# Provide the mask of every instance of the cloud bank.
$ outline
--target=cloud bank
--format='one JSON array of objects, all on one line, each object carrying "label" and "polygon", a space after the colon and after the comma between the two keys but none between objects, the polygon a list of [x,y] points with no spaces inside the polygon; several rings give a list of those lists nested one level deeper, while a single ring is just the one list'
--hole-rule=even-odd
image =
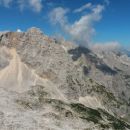
[{"label": "cloud bank", "polygon": [[[101,20],[103,11],[106,9],[104,8],[110,4],[110,1],[108,0],[104,0],[104,4],[103,5],[99,4],[98,5],[94,5],[91,3],[87,3],[81,7],[71,11],[70,9],[61,7],[54,8],[49,14],[49,18],[51,23],[54,25],[60,25],[61,29],[68,35],[77,43],[83,46],[86,46],[93,50],[98,51],[110,51],[119,50],[121,47],[120,43],[116,41],[112,41],[103,43],[92,43],[91,38],[92,40],[92,37],[95,33],[96,32],[94,28],[94,24],[99,21]],[[71,14],[72,13],[80,14],[80,18],[72,22],[69,21],[69,14]],[[87,13],[85,12],[88,11]],[[82,15],[83,14],[85,15]]]},{"label": "cloud bank", "polygon": [[[95,5],[95,6],[90,3],[83,5],[82,7],[77,9],[72,12],[68,9],[60,7],[54,8],[49,14],[49,18],[52,24],[56,24],[60,25],[60,26],[64,32],[69,35],[72,39],[73,40],[80,44],[88,46],[87,45],[90,43],[92,35],[95,33],[95,30],[93,26],[95,22],[99,22],[102,17],[102,13],[105,8],[104,5]],[[85,9],[89,9],[90,11],[90,13],[88,13],[82,16],[77,20],[70,24],[68,16],[68,13],[79,13],[85,10]]]}]

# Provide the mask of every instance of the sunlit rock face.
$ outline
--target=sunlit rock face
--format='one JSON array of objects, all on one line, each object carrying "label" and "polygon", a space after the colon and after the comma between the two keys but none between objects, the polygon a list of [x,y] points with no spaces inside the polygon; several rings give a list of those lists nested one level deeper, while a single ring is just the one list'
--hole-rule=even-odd
[{"label": "sunlit rock face", "polygon": [[0,130],[129,130],[130,128],[129,121],[130,123],[130,107],[129,109],[130,101],[129,95],[130,95],[129,85],[130,77],[130,59],[125,55],[119,55],[114,52],[105,53],[93,51],[87,48],[78,46],[70,42],[62,41],[57,41],[56,39],[50,38],[44,34],[37,28],[32,28],[25,32],[10,32],[0,33]]}]

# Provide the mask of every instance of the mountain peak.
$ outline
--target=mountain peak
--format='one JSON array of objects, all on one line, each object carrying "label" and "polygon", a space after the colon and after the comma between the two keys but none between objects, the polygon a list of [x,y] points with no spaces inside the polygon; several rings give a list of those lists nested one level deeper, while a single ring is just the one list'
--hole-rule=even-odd
[{"label": "mountain peak", "polygon": [[31,35],[40,35],[44,33],[40,30],[41,29],[34,27],[32,27],[28,29],[27,32],[28,33]]}]

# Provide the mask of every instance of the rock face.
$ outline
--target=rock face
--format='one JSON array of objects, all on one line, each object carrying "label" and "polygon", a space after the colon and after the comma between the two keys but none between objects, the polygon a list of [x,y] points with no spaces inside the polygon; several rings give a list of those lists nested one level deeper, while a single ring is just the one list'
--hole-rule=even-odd
[{"label": "rock face", "polygon": [[0,34],[0,110],[0,130],[129,130],[130,128],[130,106],[130,59],[125,54],[120,55],[115,52],[106,53],[93,51],[86,48],[75,45],[71,43],[57,41],[44,35],[38,28],[32,28],[25,32],[9,32]]}]

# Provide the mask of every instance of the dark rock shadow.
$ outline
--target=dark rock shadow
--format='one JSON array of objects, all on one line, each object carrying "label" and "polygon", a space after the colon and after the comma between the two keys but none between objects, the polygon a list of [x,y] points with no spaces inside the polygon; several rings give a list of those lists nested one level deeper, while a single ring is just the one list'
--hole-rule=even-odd
[{"label": "dark rock shadow", "polygon": [[[72,57],[73,61],[77,61],[81,56],[83,54],[89,62],[95,65],[95,67],[104,73],[107,74],[115,75],[117,72],[117,71],[111,68],[107,65],[99,58],[98,58],[96,54],[93,53],[90,49],[80,46],[79,47],[69,50],[68,53],[72,55]],[[86,68],[83,68],[84,73],[87,74],[88,74],[89,70],[86,70]]]}]

